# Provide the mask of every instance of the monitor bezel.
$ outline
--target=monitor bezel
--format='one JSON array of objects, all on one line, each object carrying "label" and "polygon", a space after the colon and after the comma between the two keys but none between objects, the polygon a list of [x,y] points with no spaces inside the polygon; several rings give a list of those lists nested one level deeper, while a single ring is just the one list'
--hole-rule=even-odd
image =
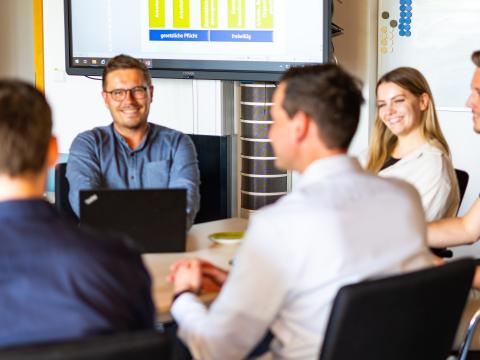
[{"label": "monitor bezel", "polygon": [[[275,82],[279,80],[284,71],[270,71],[262,70],[254,71],[250,70],[226,69],[206,69],[199,67],[199,63],[207,61],[211,63],[217,60],[179,60],[190,65],[181,68],[163,67],[149,68],[150,73],[153,78],[188,79],[217,80],[250,81],[258,81]],[[72,58],[71,0],[64,0],[64,18],[65,40],[65,61],[66,71],[68,75],[88,76],[102,76],[103,70],[103,66],[72,66]],[[324,7],[324,15],[327,18],[323,25],[323,64],[329,61],[331,53],[331,19],[332,15],[331,6],[332,0],[322,0]],[[236,61],[218,61],[225,65],[238,63]],[[167,61],[175,61],[170,59]]]}]

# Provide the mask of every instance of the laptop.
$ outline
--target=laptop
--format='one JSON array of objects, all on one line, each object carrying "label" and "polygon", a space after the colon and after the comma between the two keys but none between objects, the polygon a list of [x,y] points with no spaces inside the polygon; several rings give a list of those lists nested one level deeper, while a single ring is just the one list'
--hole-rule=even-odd
[{"label": "laptop", "polygon": [[144,253],[185,252],[186,246],[186,189],[101,189],[97,190],[80,190],[80,225],[86,225],[104,231],[126,234],[134,241],[140,251]]}]

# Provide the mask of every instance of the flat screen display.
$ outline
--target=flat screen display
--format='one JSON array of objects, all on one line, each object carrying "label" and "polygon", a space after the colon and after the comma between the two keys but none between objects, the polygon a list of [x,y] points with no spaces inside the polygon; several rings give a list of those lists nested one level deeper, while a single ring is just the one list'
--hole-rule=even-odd
[{"label": "flat screen display", "polygon": [[109,58],[121,53],[128,54],[142,60],[150,69],[153,77],[238,80],[277,81],[282,72],[292,66],[326,62],[329,57],[330,31],[330,0],[118,0],[65,0],[66,62],[67,73],[74,75],[101,75],[102,69]]}]

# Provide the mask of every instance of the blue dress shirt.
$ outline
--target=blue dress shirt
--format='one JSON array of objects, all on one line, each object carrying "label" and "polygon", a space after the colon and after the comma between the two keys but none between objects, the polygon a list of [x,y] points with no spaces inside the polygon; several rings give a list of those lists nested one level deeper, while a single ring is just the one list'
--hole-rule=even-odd
[{"label": "blue dress shirt", "polygon": [[100,333],[149,328],[153,327],[154,309],[151,297],[151,284],[149,276],[138,253],[128,248],[122,238],[112,238],[77,226],[62,218],[50,204],[43,200],[18,200],[0,202],[0,346],[6,346],[47,341],[70,339]]},{"label": "blue dress shirt", "polygon": [[200,198],[199,189],[200,178],[196,150],[190,138],[183,133],[156,124],[148,123],[149,128],[143,141],[136,149],[132,150],[123,137],[114,130],[113,124],[103,127],[98,127],[80,134],[76,137],[71,145],[66,174],[70,185],[69,199],[74,211],[79,215],[79,190],[104,188],[123,189],[154,188],[185,188],[187,192],[187,230],[191,227],[199,207]]}]

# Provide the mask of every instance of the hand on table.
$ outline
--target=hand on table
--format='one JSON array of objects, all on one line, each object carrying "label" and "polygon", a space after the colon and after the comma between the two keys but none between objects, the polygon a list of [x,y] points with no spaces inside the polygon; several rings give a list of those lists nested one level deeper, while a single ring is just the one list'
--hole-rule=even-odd
[{"label": "hand on table", "polygon": [[168,281],[174,283],[174,289],[175,293],[187,290],[197,293],[201,291],[209,292],[216,291],[218,292],[228,276],[228,272],[225,271],[204,260],[196,259],[185,259],[175,262],[170,268],[170,273],[167,278]]}]

